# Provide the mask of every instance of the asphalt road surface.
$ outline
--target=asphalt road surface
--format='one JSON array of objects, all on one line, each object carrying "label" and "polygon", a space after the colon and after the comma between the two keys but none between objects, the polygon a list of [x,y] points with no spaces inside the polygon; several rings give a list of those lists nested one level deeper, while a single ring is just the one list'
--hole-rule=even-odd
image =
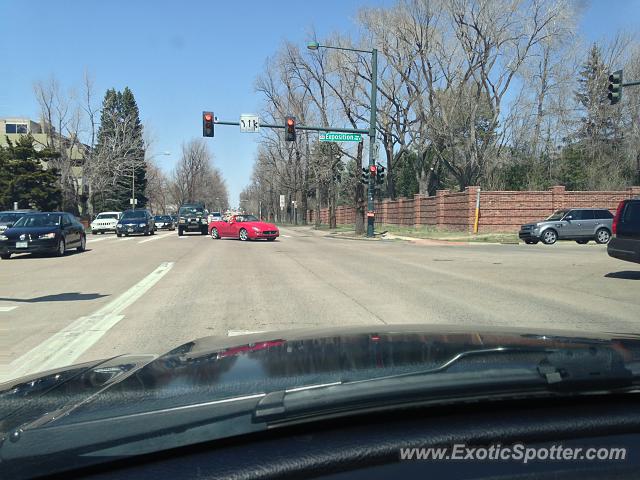
[{"label": "asphalt road surface", "polygon": [[177,232],[161,232],[152,237],[117,238],[113,235],[89,236],[88,251],[54,258],[23,255],[0,261],[0,380],[54,367],[126,353],[162,353],[197,337],[310,327],[427,323],[479,326],[492,325],[640,333],[640,266],[611,259],[603,246],[568,243],[546,246],[472,244],[468,245],[416,244],[400,241],[362,241],[339,238],[305,228],[283,229],[277,242],[241,242],[233,239],[217,240],[195,234],[178,237]]}]

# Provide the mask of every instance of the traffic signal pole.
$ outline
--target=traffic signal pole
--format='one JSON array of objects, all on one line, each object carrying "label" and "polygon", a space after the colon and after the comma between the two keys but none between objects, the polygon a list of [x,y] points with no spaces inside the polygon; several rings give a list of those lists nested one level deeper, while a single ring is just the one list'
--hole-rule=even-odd
[{"label": "traffic signal pole", "polygon": [[[370,99],[370,105],[369,146],[369,168],[376,165],[375,150],[375,143],[377,123],[377,49],[372,50],[372,75]],[[367,237],[374,237],[375,215],[375,206],[374,202],[376,178],[373,174],[369,176],[367,199]]]}]

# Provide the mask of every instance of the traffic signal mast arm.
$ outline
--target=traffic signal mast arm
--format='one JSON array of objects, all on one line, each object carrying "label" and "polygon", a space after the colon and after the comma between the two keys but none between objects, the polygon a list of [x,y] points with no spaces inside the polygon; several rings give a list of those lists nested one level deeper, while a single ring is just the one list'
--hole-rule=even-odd
[{"label": "traffic signal mast arm", "polygon": [[[310,131],[335,132],[346,133],[353,133],[368,134],[370,130],[366,129],[338,128],[332,127],[307,126],[296,125],[295,130]],[[285,129],[287,127],[283,124],[266,124],[260,123],[260,127],[262,128]],[[240,122],[234,122],[226,121],[216,120],[213,122],[218,125],[240,126]]]}]

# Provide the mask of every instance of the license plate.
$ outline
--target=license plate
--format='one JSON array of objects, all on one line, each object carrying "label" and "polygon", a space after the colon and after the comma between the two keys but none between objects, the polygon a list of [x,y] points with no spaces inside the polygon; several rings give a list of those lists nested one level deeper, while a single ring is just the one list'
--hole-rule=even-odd
[{"label": "license plate", "polygon": [[17,242],[16,243],[16,248],[28,248],[28,241],[19,241]]},{"label": "license plate", "polygon": [[128,232],[133,232],[133,228],[128,228]]}]

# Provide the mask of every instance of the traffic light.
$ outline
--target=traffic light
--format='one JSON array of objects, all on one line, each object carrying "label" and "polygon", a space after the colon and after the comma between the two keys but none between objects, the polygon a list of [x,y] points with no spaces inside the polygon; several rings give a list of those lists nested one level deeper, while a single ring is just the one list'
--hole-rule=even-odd
[{"label": "traffic light", "polygon": [[285,119],[285,140],[289,142],[294,141],[296,140],[295,121],[295,117],[291,116],[287,116]]},{"label": "traffic light", "polygon": [[204,111],[202,115],[203,127],[203,137],[214,137],[214,116],[213,112],[208,112]]},{"label": "traffic light", "polygon": [[379,185],[384,183],[385,175],[385,167],[379,164],[378,165],[376,177],[376,181]]},{"label": "traffic light", "polygon": [[367,184],[369,179],[369,172],[368,168],[362,166],[361,181],[363,184]]},{"label": "traffic light", "polygon": [[611,106],[619,102],[622,96],[622,86],[623,70],[618,70],[609,75],[609,81],[608,89],[609,91],[608,96]]}]

